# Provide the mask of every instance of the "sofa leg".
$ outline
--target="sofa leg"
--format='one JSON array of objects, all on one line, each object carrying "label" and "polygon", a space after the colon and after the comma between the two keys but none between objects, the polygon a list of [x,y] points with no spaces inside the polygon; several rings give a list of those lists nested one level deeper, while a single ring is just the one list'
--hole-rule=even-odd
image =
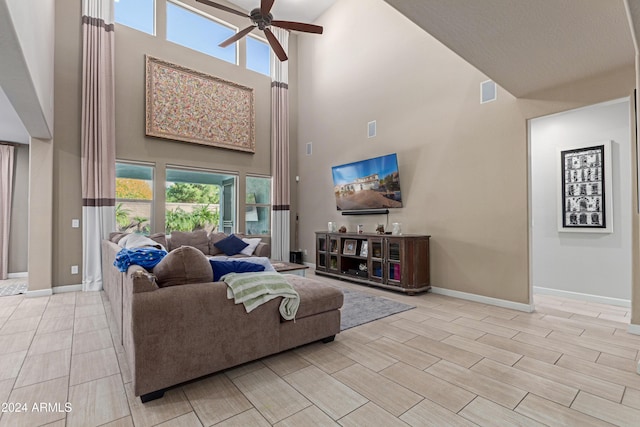
[{"label": "sofa leg", "polygon": [[146,403],[154,400],[162,398],[164,396],[165,390],[159,390],[153,392],[141,395],[140,398],[142,403]]},{"label": "sofa leg", "polygon": [[324,343],[329,343],[334,341],[335,337],[335,335],[329,337],[327,337],[321,340]]}]

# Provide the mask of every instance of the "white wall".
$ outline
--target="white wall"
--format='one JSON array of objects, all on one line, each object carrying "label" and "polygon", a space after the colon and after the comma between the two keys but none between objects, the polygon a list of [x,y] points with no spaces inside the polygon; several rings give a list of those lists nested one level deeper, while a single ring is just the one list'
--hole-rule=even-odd
[{"label": "white wall", "polygon": [[[29,117],[20,117],[32,136],[49,139],[53,133],[54,51],[54,24],[55,18],[54,1],[28,0],[4,0],[14,27],[22,56],[27,69],[22,70],[22,64],[13,64],[14,70],[18,71],[27,71],[28,75],[22,76],[20,88],[23,98],[30,99],[25,92],[35,91],[38,105],[31,105],[24,110],[30,112]],[[18,88],[5,88],[6,92]],[[82,22],[78,21],[78,29]],[[17,102],[14,97],[13,102]]]},{"label": "white wall", "polygon": [[[531,159],[531,196],[532,230],[531,234],[532,258],[532,281],[534,288],[552,289],[564,293],[578,293],[579,298],[592,299],[589,295],[605,301],[609,298],[627,300],[631,299],[631,188],[630,107],[628,98],[530,120],[529,124]],[[605,140],[612,140],[613,228],[613,234],[559,232],[557,223],[558,184],[558,149],[593,144]]]}]

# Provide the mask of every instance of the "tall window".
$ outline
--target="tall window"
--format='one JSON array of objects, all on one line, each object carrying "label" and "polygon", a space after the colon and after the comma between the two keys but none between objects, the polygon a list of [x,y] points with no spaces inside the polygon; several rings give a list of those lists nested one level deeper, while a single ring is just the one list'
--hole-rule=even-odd
[{"label": "tall window", "polygon": [[192,10],[172,2],[167,2],[167,40],[175,43],[229,62],[235,64],[237,63],[236,46],[236,42],[225,48],[221,48],[217,45],[236,33],[236,29],[206,17]]},{"label": "tall window", "polygon": [[264,236],[270,235],[271,199],[271,178],[246,176],[246,222],[245,227],[247,235]]},{"label": "tall window", "polygon": [[115,22],[152,35],[155,35],[154,26],[154,0],[115,0],[114,7]]},{"label": "tall window", "polygon": [[116,222],[118,230],[124,232],[132,232],[144,234],[149,234],[152,223],[153,201],[153,182],[154,166],[122,162],[116,164]]},{"label": "tall window", "polygon": [[167,234],[176,231],[188,231],[203,229],[209,232],[214,231],[222,231],[230,233],[235,232],[235,184],[236,176],[209,172],[176,168],[166,168],[166,222],[165,226]]},{"label": "tall window", "polygon": [[266,42],[252,36],[248,36],[246,39],[246,68],[258,72],[267,76],[270,76],[270,47]]}]

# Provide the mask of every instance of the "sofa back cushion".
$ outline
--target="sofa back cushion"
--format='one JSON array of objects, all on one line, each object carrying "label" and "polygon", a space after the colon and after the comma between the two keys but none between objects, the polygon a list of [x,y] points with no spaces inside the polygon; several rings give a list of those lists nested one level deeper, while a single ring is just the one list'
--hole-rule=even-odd
[{"label": "sofa back cushion", "polygon": [[176,249],[182,246],[190,246],[199,249],[204,254],[209,254],[209,240],[207,232],[204,230],[197,230],[190,232],[185,232],[175,231],[171,233],[170,239],[170,250]]},{"label": "sofa back cushion", "polygon": [[224,252],[220,249],[215,246],[215,244],[224,239],[228,237],[226,233],[220,232],[213,232],[209,234],[209,255],[215,256],[218,255],[224,254]]},{"label": "sofa back cushion", "polygon": [[157,279],[158,286],[163,287],[181,285],[186,284],[211,282],[213,277],[211,265],[203,252],[196,248],[189,246],[182,246],[173,250],[167,255],[154,267],[153,272]]}]

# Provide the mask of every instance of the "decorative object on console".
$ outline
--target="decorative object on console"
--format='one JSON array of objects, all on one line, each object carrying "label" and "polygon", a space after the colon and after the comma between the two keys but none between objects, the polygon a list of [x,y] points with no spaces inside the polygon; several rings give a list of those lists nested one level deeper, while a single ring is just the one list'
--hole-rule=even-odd
[{"label": "decorative object on console", "polygon": [[368,241],[364,240],[361,244],[360,255],[362,257],[367,257],[368,255]]},{"label": "decorative object on console", "polygon": [[568,149],[560,151],[560,161],[559,170],[561,190],[558,206],[558,230],[562,232],[600,232],[609,233],[613,232],[612,223],[612,205],[611,201],[612,189],[611,150],[611,141],[605,141],[599,144],[592,146]]},{"label": "decorative object on console", "polygon": [[358,224],[357,227],[357,232],[358,234],[362,234],[364,230],[364,225],[362,224]]},{"label": "decorative object on console", "polygon": [[348,239],[344,241],[344,246],[343,253],[346,255],[355,255],[356,253],[356,247],[357,243],[356,240],[350,239]]},{"label": "decorative object on console", "polygon": [[146,55],[146,135],[253,153],[255,152],[255,131],[254,90],[250,88],[152,57]]},{"label": "decorative object on console", "polygon": [[338,232],[342,233],[346,233],[347,232],[347,228],[345,226],[341,226],[338,231]]},{"label": "decorative object on console", "polygon": [[376,232],[379,234],[383,234],[385,233],[384,226],[383,224],[378,224],[376,228]]},{"label": "decorative object on console", "polygon": [[247,17],[251,19],[252,25],[240,31],[231,37],[219,44],[220,47],[226,47],[241,39],[252,31],[256,27],[264,32],[269,44],[280,61],[286,61],[288,58],[285,50],[271,31],[269,27],[273,26],[289,30],[311,33],[322,34],[323,30],[322,26],[298,22],[275,20],[270,12],[275,0],[262,0],[259,8],[253,9],[249,15],[245,13],[211,1],[205,0],[196,0],[199,2],[243,17]]},{"label": "decorative object on console", "polygon": [[328,231],[331,232],[336,232],[337,230],[337,224],[335,222],[331,221],[329,221],[328,224]]},{"label": "decorative object on console", "polygon": [[393,223],[392,224],[392,235],[400,235],[402,234],[401,227],[401,223],[395,222]]}]

